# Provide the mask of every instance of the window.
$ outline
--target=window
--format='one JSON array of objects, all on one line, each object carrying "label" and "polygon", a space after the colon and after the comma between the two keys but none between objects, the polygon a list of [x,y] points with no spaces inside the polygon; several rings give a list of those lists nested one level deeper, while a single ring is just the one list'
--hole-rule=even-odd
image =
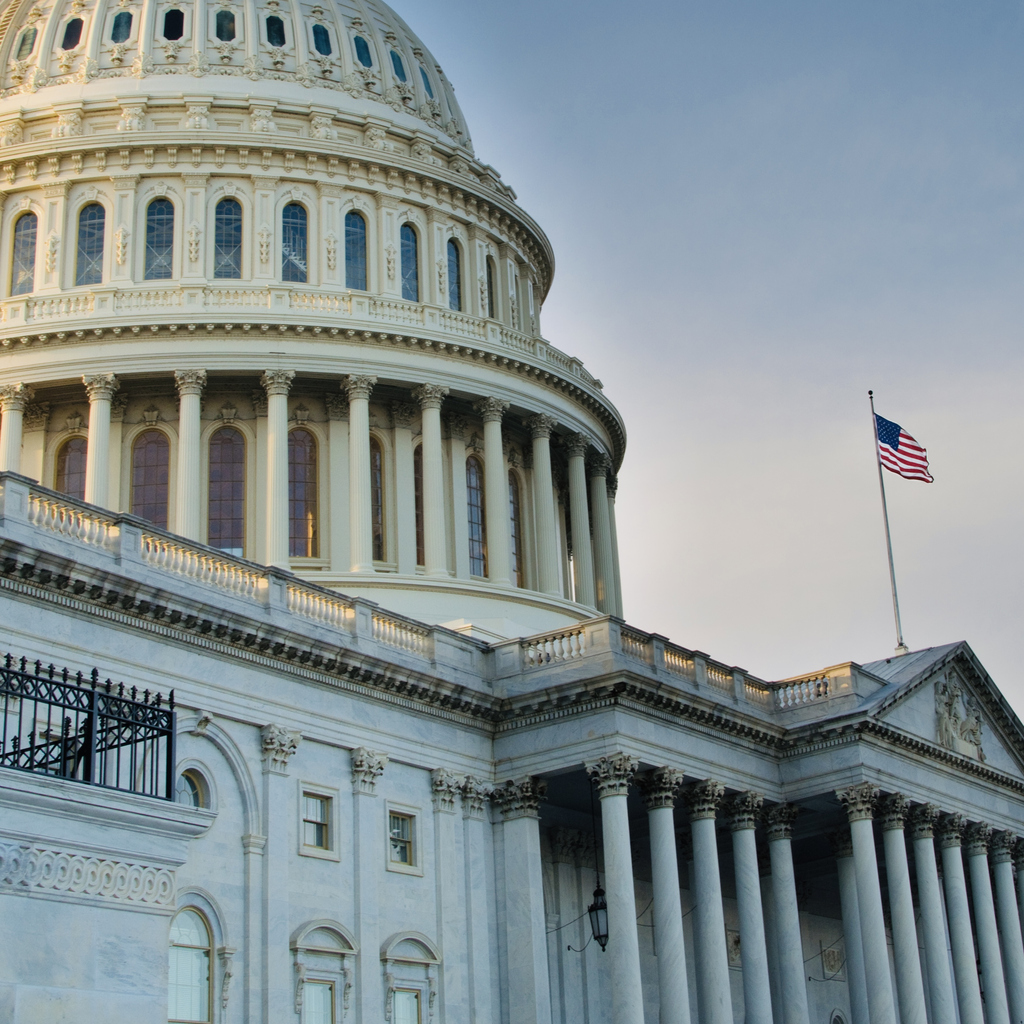
[{"label": "window", "polygon": [[520,488],[518,477],[514,471],[509,470],[509,488],[511,565],[514,583],[518,588],[523,586],[522,548],[523,544],[522,531]]},{"label": "window", "polygon": [[420,72],[423,84],[427,94],[430,99],[434,99],[434,93],[425,68],[421,64],[420,68]]},{"label": "window", "polygon": [[211,941],[209,929],[203,917],[195,910],[188,908],[179,912],[172,922],[170,933],[168,1004],[169,1022],[187,1022],[191,1024],[211,1021]]},{"label": "window", "polygon": [[466,463],[470,566],[471,574],[478,576],[487,576],[486,534],[483,474],[483,467],[477,456],[470,456]]},{"label": "window", "polygon": [[303,1024],[334,1024],[334,986],[330,982],[314,981],[304,981],[303,986]]},{"label": "window", "polygon": [[34,28],[29,28],[21,36],[15,57],[16,60],[23,60],[29,57],[34,47],[35,41],[37,37],[37,30]]},{"label": "window", "polygon": [[374,66],[367,41],[363,37],[356,35],[353,41],[357,59],[362,66],[369,68]]},{"label": "window", "polygon": [[169,445],[166,435],[159,430],[149,429],[139,434],[134,443],[132,451],[131,496],[131,513],[149,521],[158,527],[167,528],[168,517]]},{"label": "window", "polygon": [[303,205],[296,203],[289,203],[284,208],[282,218],[282,281],[306,282],[308,278],[307,249],[308,230],[307,211]]},{"label": "window", "polygon": [[240,203],[234,199],[229,198],[219,201],[215,209],[214,250],[214,277],[222,279],[237,279],[242,277],[242,211]]},{"label": "window", "polygon": [[345,263],[346,287],[359,290],[367,290],[367,235],[366,222],[362,215],[356,212],[348,212],[345,218]]},{"label": "window", "polygon": [[400,233],[401,256],[402,298],[411,301],[419,301],[418,261],[418,239],[415,229],[409,224],[403,224]]},{"label": "window", "polygon": [[401,56],[394,50],[390,50],[390,55],[392,66],[396,77],[403,83],[407,82],[407,77]]},{"label": "window", "polygon": [[486,261],[486,289],[487,307],[486,314],[488,318],[496,319],[495,294],[495,267],[493,259],[488,257]]},{"label": "window", "polygon": [[175,788],[175,800],[180,804],[195,808],[204,808],[209,806],[207,783],[200,773],[192,769],[188,769],[179,776]]},{"label": "window", "polygon": [[208,541],[209,545],[238,557],[244,555],[245,471],[245,440],[241,433],[233,427],[225,427],[216,431],[211,438],[209,448]]},{"label": "window", "polygon": [[415,866],[414,827],[414,819],[412,815],[390,811],[389,816],[390,860],[392,864],[410,867]]},{"label": "window", "polygon": [[124,42],[129,39],[131,33],[132,21],[132,14],[127,11],[120,11],[115,16],[113,20],[111,36],[111,41],[116,44]]},{"label": "window", "polygon": [[461,259],[461,252],[456,242],[450,239],[447,244],[448,282],[448,289],[449,307],[453,310],[462,310]]},{"label": "window", "polygon": [[11,295],[27,294],[33,291],[37,235],[37,216],[33,213],[24,213],[14,225],[11,283]]},{"label": "window", "polygon": [[163,35],[166,40],[178,40],[182,38],[184,31],[184,16],[182,10],[167,10],[164,17]]},{"label": "window", "polygon": [[144,280],[159,280],[171,278],[173,273],[172,258],[173,254],[174,210],[173,204],[165,198],[159,198],[152,201],[147,208],[146,219],[146,235]]},{"label": "window", "polygon": [[421,1024],[420,1007],[420,994],[418,990],[396,989],[393,994],[393,1024]]},{"label": "window", "polygon": [[377,438],[371,436],[370,443],[372,543],[373,549],[373,560],[382,562],[385,557],[384,502],[384,463],[382,446]]},{"label": "window", "polygon": [[101,283],[103,256],[105,220],[105,209],[97,203],[91,203],[83,207],[79,215],[75,285],[89,285]]},{"label": "window", "polygon": [[317,52],[326,56],[331,55],[332,51],[332,46],[328,30],[324,25],[315,24],[312,29],[312,33],[314,42],[314,46]]},{"label": "window", "polygon": [[289,432],[288,447],[289,498],[289,556],[314,558],[319,556],[318,529],[318,484],[317,459],[318,455],[316,439],[310,431],[299,428]]},{"label": "window", "polygon": [[217,38],[222,41],[232,41],[236,38],[235,17],[233,12],[225,10],[221,10],[217,12],[215,22]]},{"label": "window", "polygon": [[274,14],[266,18],[266,30],[268,45],[279,48],[285,46],[286,42],[284,23],[282,19]]},{"label": "window", "polygon": [[425,565],[425,552],[423,506],[423,449],[421,444],[414,449],[413,458],[414,480],[414,497],[416,540],[416,557],[417,565]]},{"label": "window", "polygon": [[74,18],[67,23],[61,44],[61,48],[66,51],[74,50],[79,44],[81,39],[83,25],[83,20],[80,18]]},{"label": "window", "polygon": [[62,444],[57,453],[55,468],[55,490],[79,500],[84,500],[87,453],[87,440],[82,437],[73,437]]},{"label": "window", "polygon": [[303,793],[303,845],[317,849],[326,850],[330,849],[330,799],[326,797],[308,793]]}]

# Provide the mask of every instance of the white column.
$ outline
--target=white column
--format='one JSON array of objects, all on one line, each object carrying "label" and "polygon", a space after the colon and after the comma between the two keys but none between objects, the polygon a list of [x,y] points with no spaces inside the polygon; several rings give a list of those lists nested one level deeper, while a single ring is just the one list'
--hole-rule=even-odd
[{"label": "white column", "polygon": [[422,442],[424,565],[426,575],[447,578],[448,568],[444,486],[441,429],[441,406],[448,393],[447,387],[425,383],[413,390],[413,396],[420,404],[422,415]]},{"label": "white column", "polygon": [[755,832],[764,798],[760,793],[746,792],[733,797],[728,804],[728,821],[732,834],[736,895],[740,929],[740,943],[745,1014],[745,1024],[773,1024],[770,981]]},{"label": "white column", "polygon": [[608,512],[607,475],[611,467],[611,460],[606,454],[599,453],[592,458],[589,466],[590,488],[590,506],[593,518],[593,545],[596,601],[598,609],[605,614],[616,614],[615,591],[611,533]]},{"label": "white column", "polygon": [[576,603],[596,608],[596,593],[587,496],[585,458],[591,440],[584,434],[574,434],[565,439],[569,465],[570,513]]},{"label": "white column", "polygon": [[995,884],[996,908],[1002,945],[1010,1019],[1015,1024],[1024,1023],[1024,945],[1014,883],[1012,857],[1017,837],[1010,832],[1002,831],[993,834],[990,846],[993,875]]},{"label": "white column", "polygon": [[885,856],[887,886],[889,899],[900,1023],[905,1024],[927,1024],[925,996],[918,945],[918,937],[906,849],[904,826],[907,809],[906,799],[900,794],[888,794],[880,800],[881,826]]},{"label": "white column", "polygon": [[408,402],[394,402],[391,406],[393,429],[395,481],[394,504],[395,518],[397,529],[396,543],[398,572],[405,575],[415,575],[417,562],[416,523],[412,426],[417,414],[416,405]]},{"label": "white column", "polygon": [[329,422],[328,427],[329,489],[330,501],[328,510],[329,520],[329,547],[332,572],[338,573],[350,571],[350,541],[348,525],[349,495],[349,444],[348,403],[344,396],[339,394],[326,395],[326,405]]},{"label": "white column", "polygon": [[437,931],[443,952],[440,1019],[467,1021],[468,1017],[468,955],[463,903],[464,889],[459,885],[460,877],[456,838],[456,801],[459,796],[464,777],[443,767],[431,772],[432,799],[434,812],[434,850],[437,921]]},{"label": "white column", "polygon": [[772,888],[776,930],[781,998],[784,1016],[781,1024],[809,1024],[809,1015],[804,966],[804,958],[791,845],[793,823],[798,813],[798,807],[787,804],[771,806],[765,814],[772,876]]},{"label": "white column", "polygon": [[369,397],[377,377],[349,375],[343,386],[349,400],[349,506],[351,572],[373,572],[373,554],[369,417]]},{"label": "white column", "polygon": [[0,386],[0,413],[2,417],[0,424],[0,472],[20,473],[23,430],[23,413],[35,393],[30,387],[22,383]]},{"label": "white column", "polygon": [[896,1016],[873,832],[873,805],[880,791],[868,782],[835,793],[848,813],[855,866],[870,1020],[872,1024],[896,1024]]},{"label": "white column", "polygon": [[1022,927],[1024,927],[1024,839],[1018,838],[1013,848],[1014,863],[1017,881],[1018,903],[1018,908],[1022,923]]},{"label": "white column", "polygon": [[176,501],[174,526],[175,532],[188,539],[205,543],[206,538],[200,536],[201,524],[201,395],[207,379],[206,370],[176,370],[174,376],[180,399]]},{"label": "white column", "polygon": [[986,1023],[991,1024],[1010,1024],[1007,995],[988,860],[988,846],[992,830],[986,823],[972,823],[964,830],[965,850],[970,872],[976,934],[984,991]]},{"label": "white column", "polygon": [[468,961],[470,1024],[490,1024],[495,1016],[492,997],[492,939],[490,927],[493,914],[492,894],[490,887],[494,864],[488,840],[492,828],[486,814],[491,787],[478,778],[468,775],[461,784],[463,821],[463,844],[465,859],[465,881],[464,924]]},{"label": "white column", "polygon": [[120,384],[113,373],[82,377],[90,401],[89,422],[89,433],[86,462],[85,501],[105,508],[108,503],[110,421],[111,417],[111,401]]},{"label": "white column", "polygon": [[918,896],[925,950],[925,963],[930,1005],[930,1024],[957,1024],[957,1014],[946,939],[946,928],[943,911],[941,890],[937,871],[933,835],[938,811],[931,803],[912,807],[910,818],[914,850]]},{"label": "white column", "polygon": [[552,595],[560,595],[557,542],[557,520],[552,473],[550,447],[550,435],[557,422],[550,416],[539,414],[529,418],[526,423],[532,434],[533,480],[535,501],[538,574],[540,592]]},{"label": "white column", "polygon": [[290,568],[288,437],[288,393],[296,372],[289,370],[267,370],[260,379],[267,395],[267,469],[266,522],[267,564],[284,569]]},{"label": "white column", "polygon": [[505,903],[506,964],[509,1020],[518,1024],[551,1024],[551,1008],[547,953],[546,922],[543,901],[543,877],[540,846],[538,809],[546,791],[546,784],[541,780],[527,778],[501,786],[491,795],[503,815],[502,835]]},{"label": "white column", "polygon": [[676,793],[683,780],[683,771],[663,766],[651,772],[640,781],[648,814],[651,851],[655,938],[657,957],[660,1015],[660,1024],[690,1024],[690,1014],[685,944],[682,919],[674,811]]},{"label": "white column", "polygon": [[869,1024],[868,1000],[863,957],[863,948],[852,841],[848,827],[829,836],[836,860],[839,888],[845,950],[847,985],[850,999],[852,1024]]},{"label": "white column", "polygon": [[501,424],[504,413],[509,407],[510,403],[491,397],[478,401],[476,407],[484,422],[484,462],[485,518],[487,546],[488,575],[491,582],[504,586],[511,586],[510,565],[510,515],[509,484],[504,459]]},{"label": "white column", "polygon": [[622,597],[620,566],[615,511],[615,504],[618,482],[616,476],[609,476],[607,488],[609,522],[611,536],[615,594],[615,614],[620,617],[624,617],[624,609]]},{"label": "white column", "polygon": [[695,952],[699,1015],[701,1024],[732,1024],[733,1018],[716,830],[716,811],[724,793],[723,784],[709,779],[691,786],[687,796],[690,817],[694,864],[693,884],[694,912],[693,941]]},{"label": "white column", "polygon": [[618,753],[604,757],[586,767],[598,788],[601,806],[602,833],[608,912],[608,939],[607,952],[612,999],[611,1019],[617,1024],[644,1024],[644,1010],[627,801],[629,784],[639,762],[628,754]]}]

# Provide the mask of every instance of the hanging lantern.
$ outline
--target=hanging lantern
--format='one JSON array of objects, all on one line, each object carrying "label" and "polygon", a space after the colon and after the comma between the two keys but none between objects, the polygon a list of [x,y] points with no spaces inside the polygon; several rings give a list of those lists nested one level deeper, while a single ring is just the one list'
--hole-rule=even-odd
[{"label": "hanging lantern", "polygon": [[598,885],[594,892],[594,901],[588,908],[593,936],[604,952],[608,941],[608,914],[604,890]]}]

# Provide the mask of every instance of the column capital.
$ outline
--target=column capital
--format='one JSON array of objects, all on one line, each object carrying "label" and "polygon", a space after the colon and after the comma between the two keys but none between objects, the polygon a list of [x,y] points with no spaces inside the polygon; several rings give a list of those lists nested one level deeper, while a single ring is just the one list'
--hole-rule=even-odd
[{"label": "column capital", "polygon": [[1019,869],[1024,869],[1024,838],[1018,838],[1013,849],[1015,866]]},{"label": "column capital", "polygon": [[88,394],[90,402],[101,400],[110,401],[119,387],[119,381],[113,373],[90,375],[83,376],[82,380]]},{"label": "column capital", "polygon": [[289,759],[296,751],[301,741],[301,732],[289,730],[284,727],[272,724],[268,724],[261,728],[261,749],[264,771],[279,774],[285,774]]},{"label": "column capital", "polygon": [[910,809],[909,816],[913,839],[931,839],[934,835],[936,822],[939,816],[939,810],[933,803],[913,805]]},{"label": "column capital", "polygon": [[420,405],[423,410],[433,408],[440,409],[444,399],[449,393],[449,389],[444,386],[433,384],[423,384],[412,389],[411,395]]},{"label": "column capital", "polygon": [[396,401],[391,404],[392,423],[395,428],[404,429],[410,429],[419,411],[417,407],[414,403]]},{"label": "column capital", "polygon": [[880,793],[879,788],[869,783],[862,783],[845,789],[836,791],[836,796],[843,805],[850,822],[872,818],[875,803]]},{"label": "column capital", "polygon": [[965,851],[968,856],[987,855],[993,829],[984,822],[972,822],[964,829]]},{"label": "column capital", "polygon": [[0,409],[5,413],[11,411],[23,412],[34,396],[34,391],[30,386],[20,382],[15,384],[0,385]]},{"label": "column capital", "polygon": [[754,829],[760,819],[764,798],[763,794],[751,791],[747,791],[735,795],[724,803],[724,810],[730,830],[734,832],[744,830]]},{"label": "column capital", "polygon": [[491,422],[499,422],[503,419],[504,413],[510,408],[510,403],[494,397],[487,397],[478,401],[474,404],[474,408],[481,416],[484,423]]},{"label": "column capital", "polygon": [[354,792],[374,795],[377,780],[383,773],[389,761],[388,755],[384,753],[370,750],[364,747],[359,747],[352,750],[351,755],[351,767]]},{"label": "column capital", "polygon": [[261,377],[260,381],[268,396],[277,395],[287,396],[295,376],[295,370],[266,370]]},{"label": "column capital", "polygon": [[853,856],[852,836],[848,826],[838,830],[828,833],[828,837],[835,859],[845,859]]},{"label": "column capital", "polygon": [[584,457],[592,442],[589,436],[583,433],[576,433],[567,435],[562,439],[569,458]]},{"label": "column capital", "polygon": [[461,782],[460,787],[463,803],[463,817],[482,818],[488,801],[491,797],[492,787],[479,778],[468,774]]},{"label": "column capital", "polygon": [[629,784],[639,764],[638,759],[622,752],[600,757],[598,761],[586,766],[586,771],[598,788],[600,798],[617,795],[627,795]]},{"label": "column capital", "polygon": [[683,770],[667,767],[660,767],[638,777],[637,782],[644,799],[645,808],[649,810],[660,808],[674,808],[676,794],[683,782],[684,774]]},{"label": "column capital", "polygon": [[996,831],[992,833],[990,844],[990,858],[993,863],[1004,863],[1013,861],[1013,853],[1018,837],[1009,831]]},{"label": "column capital", "polygon": [[944,814],[939,820],[938,831],[941,848],[960,847],[965,823],[963,815],[956,813]]},{"label": "column capital", "polygon": [[561,827],[553,830],[550,837],[552,853],[555,863],[561,863],[588,866],[593,863],[595,851],[595,838],[593,834],[576,829]]},{"label": "column capital", "polygon": [[454,813],[455,807],[455,799],[459,794],[465,778],[443,767],[432,770],[431,775],[431,785],[433,806],[435,811],[450,813]]},{"label": "column capital", "polygon": [[189,370],[174,370],[175,384],[180,395],[201,395],[207,381],[207,371],[203,369],[193,369]]},{"label": "column capital", "polygon": [[908,810],[908,803],[905,797],[898,793],[889,793],[882,796],[878,803],[882,831],[897,830],[904,830]]},{"label": "column capital", "polygon": [[539,806],[547,793],[547,783],[543,780],[532,777],[526,777],[519,780],[509,780],[493,790],[491,798],[498,806],[505,821],[525,817],[538,817]]},{"label": "column capital", "polygon": [[607,478],[612,466],[612,461],[609,455],[602,452],[598,452],[588,460],[588,473],[591,478],[598,477]]},{"label": "column capital", "polygon": [[524,424],[530,431],[532,438],[550,438],[552,432],[557,423],[556,419],[545,414],[536,414],[523,420]]},{"label": "column capital", "polygon": [[781,840],[791,840],[793,825],[799,813],[799,808],[793,804],[783,803],[771,806],[763,813],[767,830],[767,837],[770,842]]},{"label": "column capital", "polygon": [[346,394],[350,402],[356,399],[363,399],[368,400],[373,389],[377,382],[377,377],[368,375],[347,375],[340,386]]},{"label": "column capital", "polygon": [[329,421],[348,421],[349,417],[349,410],[348,403],[343,395],[330,393],[325,396],[325,404]]},{"label": "column capital", "polygon": [[691,821],[702,819],[714,819],[719,805],[724,795],[725,789],[724,784],[712,779],[706,779],[689,787],[686,796]]}]

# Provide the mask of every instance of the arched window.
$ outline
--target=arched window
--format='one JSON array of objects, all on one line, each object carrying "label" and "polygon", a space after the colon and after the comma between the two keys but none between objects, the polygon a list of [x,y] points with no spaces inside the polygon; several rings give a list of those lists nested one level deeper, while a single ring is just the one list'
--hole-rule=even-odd
[{"label": "arched window", "polygon": [[132,22],[132,14],[127,11],[120,11],[115,16],[113,20],[111,36],[111,42],[116,44],[124,42],[130,38]]},{"label": "arched window", "polygon": [[236,38],[235,17],[233,12],[225,10],[221,10],[217,12],[215,21],[217,38],[222,41],[232,41]]},{"label": "arched window", "polygon": [[332,54],[332,46],[328,29],[324,26],[319,24],[315,24],[312,30],[314,45],[317,52],[326,56]]},{"label": "arched window", "polygon": [[425,68],[421,64],[420,68],[420,72],[423,84],[427,94],[430,99],[434,99],[434,92]]},{"label": "arched window", "polygon": [[105,222],[105,210],[99,203],[91,203],[83,207],[79,215],[77,245],[76,276],[75,285],[89,285],[101,283],[102,274]]},{"label": "arched window", "polygon": [[370,438],[371,499],[371,511],[373,560],[382,562],[385,558],[384,490],[384,466],[383,451],[379,440],[375,437]]},{"label": "arched window", "polygon": [[33,50],[38,31],[34,28],[30,28],[25,30],[21,36],[15,57],[16,60],[22,60],[28,58]]},{"label": "arched window", "polygon": [[66,25],[61,45],[62,50],[69,51],[75,49],[80,43],[84,21],[80,18],[72,18]]},{"label": "arched window", "polygon": [[467,459],[466,468],[470,569],[474,576],[487,576],[487,557],[483,466],[479,459],[474,455]]},{"label": "arched window", "polygon": [[318,521],[318,472],[317,459],[318,453],[316,439],[310,431],[300,428],[290,431],[288,441],[289,504],[289,554],[293,557],[319,557]]},{"label": "arched window", "polygon": [[402,298],[411,301],[419,301],[418,256],[418,239],[415,229],[409,224],[404,224],[400,231],[401,256]]},{"label": "arched window", "polygon": [[372,67],[373,63],[368,44],[363,37],[356,35],[353,40],[357,59],[361,65],[368,68]]},{"label": "arched window", "polygon": [[450,239],[447,244],[448,281],[449,305],[452,310],[462,310],[461,256],[460,250],[456,242]]},{"label": "arched window", "polygon": [[209,807],[209,797],[207,784],[201,773],[193,769],[187,769],[178,778],[175,788],[175,801],[183,805],[196,808]]},{"label": "arched window", "polygon": [[346,214],[345,221],[345,249],[346,287],[358,290],[367,290],[367,233],[366,222],[361,214],[353,211]]},{"label": "arched window", "polygon": [[166,40],[178,40],[182,38],[184,31],[184,16],[181,10],[173,9],[167,11],[164,16],[163,35]]},{"label": "arched window", "polygon": [[391,50],[390,55],[392,66],[396,77],[404,84],[407,80],[407,76],[401,56],[395,50]]},{"label": "arched window", "polygon": [[156,198],[148,205],[146,215],[146,235],[144,280],[159,280],[172,278],[173,270],[172,264],[174,225],[174,206],[167,198]]},{"label": "arched window", "polygon": [[178,913],[171,924],[169,957],[168,1018],[171,1023],[184,1022],[191,1024],[211,1022],[211,939],[209,927],[200,912],[187,907]]},{"label": "arched window", "polygon": [[414,482],[414,497],[416,540],[416,557],[417,565],[425,565],[425,552],[423,506],[423,452],[422,445],[417,445],[413,454]]},{"label": "arched window", "polygon": [[232,198],[226,198],[217,203],[215,210],[214,251],[214,277],[224,279],[239,279],[242,275],[242,209],[240,203]]},{"label": "arched window", "polygon": [[267,41],[270,46],[279,48],[285,46],[286,42],[284,23],[282,19],[274,14],[266,18],[266,25]]},{"label": "arched window", "polygon": [[307,211],[303,205],[292,202],[284,207],[282,218],[282,281],[306,282],[308,278],[307,250],[308,246],[308,226]]},{"label": "arched window", "polygon": [[495,267],[493,259],[488,257],[486,261],[486,275],[487,307],[486,314],[488,318],[496,319],[495,290]]},{"label": "arched window", "polygon": [[55,464],[55,490],[79,500],[84,500],[87,453],[87,440],[83,437],[73,437],[62,444],[57,453]]},{"label": "arched window", "polygon": [[139,434],[134,443],[132,451],[131,496],[131,513],[149,521],[158,527],[166,528],[168,520],[169,448],[168,440],[164,432],[154,429],[148,429]]},{"label": "arched window", "polygon": [[34,276],[37,236],[37,216],[33,213],[25,213],[19,217],[15,224],[13,236],[12,270],[11,275],[11,295],[30,294],[34,288]]},{"label": "arched window", "polygon": [[511,564],[513,580],[517,587],[523,587],[523,545],[521,507],[520,486],[517,474],[511,469],[509,475],[510,543]]},{"label": "arched window", "polygon": [[241,433],[233,427],[223,427],[215,432],[210,440],[209,451],[208,539],[209,545],[239,557],[244,554],[245,484],[245,440]]}]

